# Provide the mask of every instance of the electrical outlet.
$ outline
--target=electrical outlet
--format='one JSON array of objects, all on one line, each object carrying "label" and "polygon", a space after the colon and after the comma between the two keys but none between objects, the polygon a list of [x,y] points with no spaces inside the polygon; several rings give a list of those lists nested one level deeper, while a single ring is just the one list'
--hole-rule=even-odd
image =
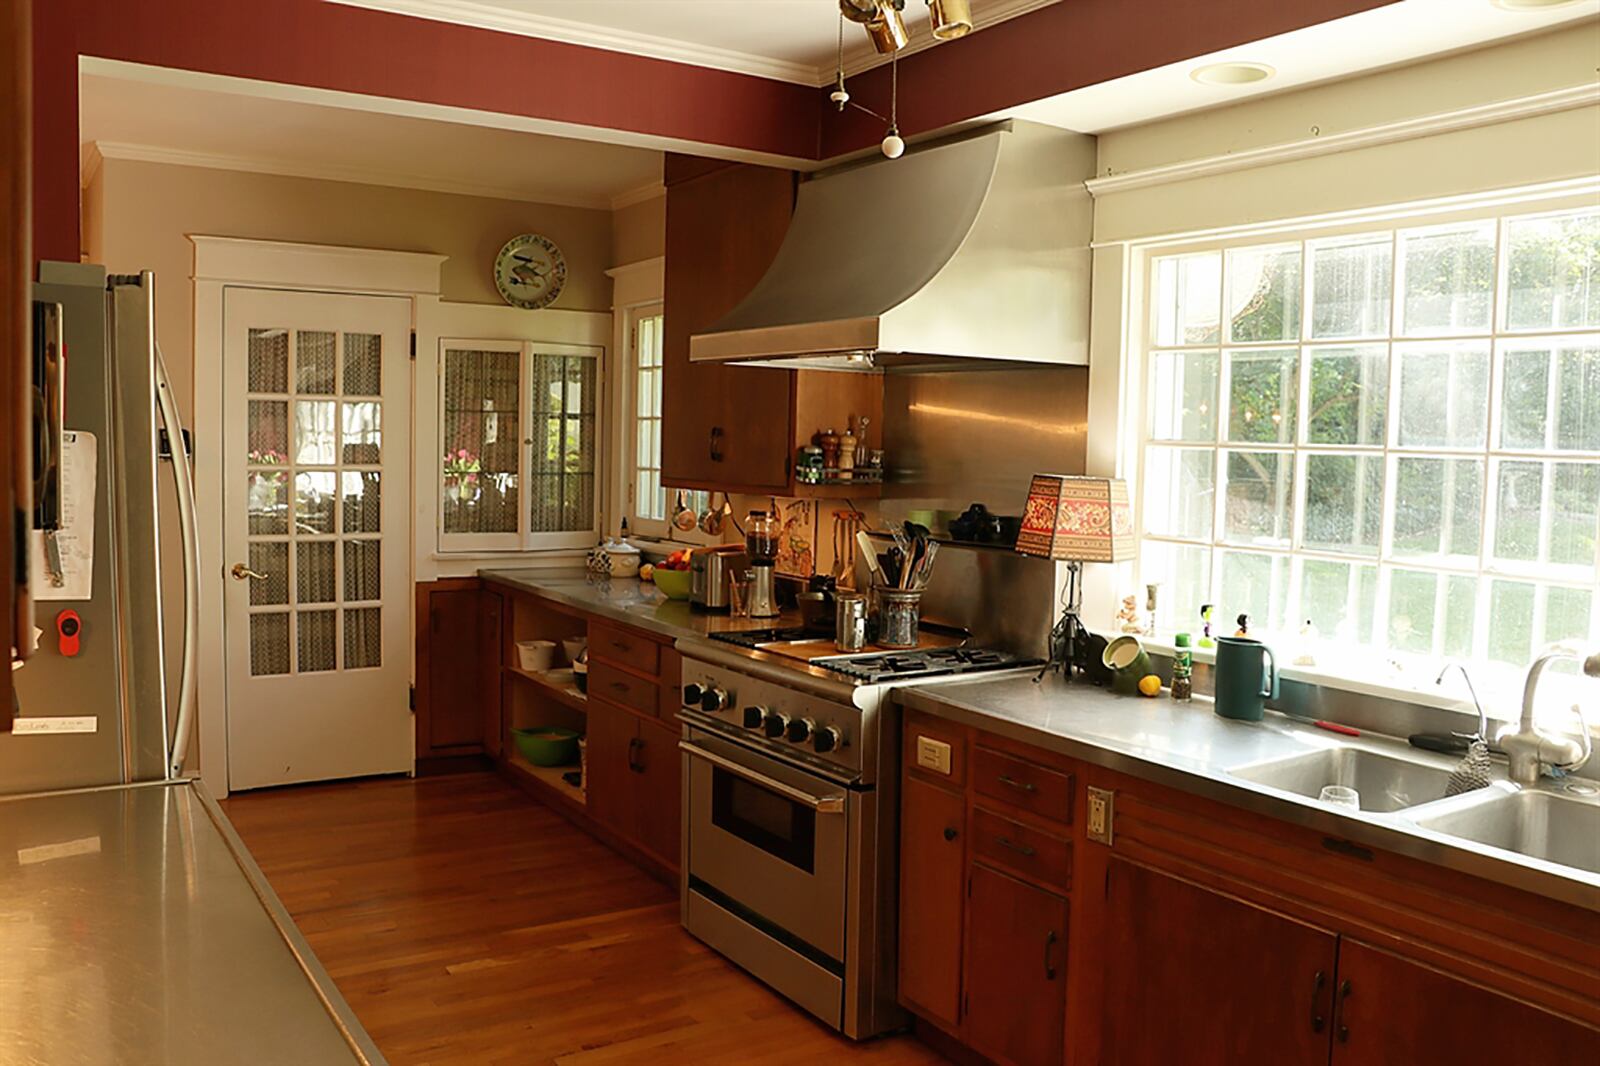
[{"label": "electrical outlet", "polygon": [[1110,846],[1113,842],[1114,792],[1090,786],[1087,790],[1087,805],[1086,828],[1087,836],[1090,841],[1101,843]]},{"label": "electrical outlet", "polygon": [[916,761],[918,766],[948,776],[951,772],[952,749],[950,744],[924,736],[917,736],[916,741]]}]

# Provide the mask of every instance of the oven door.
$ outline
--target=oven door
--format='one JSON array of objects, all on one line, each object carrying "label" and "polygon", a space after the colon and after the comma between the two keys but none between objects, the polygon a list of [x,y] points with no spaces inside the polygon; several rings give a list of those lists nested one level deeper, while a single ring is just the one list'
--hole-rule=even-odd
[{"label": "oven door", "polygon": [[782,940],[795,938],[836,962],[843,962],[845,947],[845,908],[850,792],[845,786],[693,728],[681,746],[685,754],[687,863],[690,883],[705,886],[714,900]]}]

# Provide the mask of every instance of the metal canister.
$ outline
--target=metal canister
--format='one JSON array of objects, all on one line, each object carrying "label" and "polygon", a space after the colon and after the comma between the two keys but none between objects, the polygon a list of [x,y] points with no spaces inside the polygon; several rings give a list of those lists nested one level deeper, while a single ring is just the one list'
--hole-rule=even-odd
[{"label": "metal canister", "polygon": [[867,643],[868,604],[865,595],[841,591],[836,596],[836,628],[835,641],[837,650],[843,653],[863,651]]}]

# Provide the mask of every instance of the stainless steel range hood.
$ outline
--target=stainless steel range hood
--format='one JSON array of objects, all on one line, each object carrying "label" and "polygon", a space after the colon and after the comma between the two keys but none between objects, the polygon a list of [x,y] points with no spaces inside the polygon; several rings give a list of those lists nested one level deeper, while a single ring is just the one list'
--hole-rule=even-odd
[{"label": "stainless steel range hood", "polygon": [[797,368],[869,371],[900,368],[956,369],[963,364],[1085,364],[1087,357],[1092,206],[1084,184],[1095,165],[1095,138],[1029,123],[1005,122],[910,151],[902,158],[841,167],[802,182],[789,230],[769,270],[744,300],[711,328],[690,338],[690,360]]}]

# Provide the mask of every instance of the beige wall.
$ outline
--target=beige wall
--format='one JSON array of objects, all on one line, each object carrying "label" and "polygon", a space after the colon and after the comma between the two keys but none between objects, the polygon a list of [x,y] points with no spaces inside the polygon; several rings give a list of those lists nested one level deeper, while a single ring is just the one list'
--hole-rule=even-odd
[{"label": "beige wall", "polygon": [[105,160],[85,196],[87,255],[117,273],[151,268],[157,277],[157,327],[179,397],[192,398],[193,339],[192,247],[186,235],[199,234],[447,254],[442,273],[442,297],[450,301],[501,303],[492,279],[493,259],[507,238],[529,230],[546,234],[562,248],[569,270],[567,285],[553,307],[577,310],[610,310],[610,280],[604,276],[611,250],[611,214],[605,211],[301,178],[111,159]]},{"label": "beige wall", "polygon": [[665,221],[666,199],[664,195],[621,208],[612,215],[611,266],[620,266],[665,255]]}]

